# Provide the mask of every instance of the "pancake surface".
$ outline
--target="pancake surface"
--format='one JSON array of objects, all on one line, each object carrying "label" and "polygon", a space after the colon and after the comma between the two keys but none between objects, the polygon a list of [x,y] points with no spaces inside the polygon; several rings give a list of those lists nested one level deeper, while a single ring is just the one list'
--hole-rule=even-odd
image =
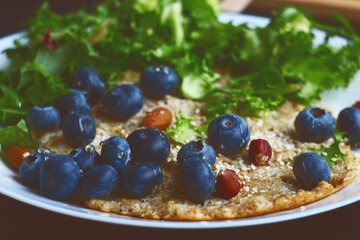
[{"label": "pancake surface", "polygon": [[[360,161],[347,145],[341,145],[341,149],[346,155],[348,161],[338,162],[331,171],[332,175],[330,183],[322,182],[311,191],[306,191],[301,188],[292,171],[294,157],[302,151],[320,148],[320,144],[302,142],[297,139],[293,124],[296,116],[304,107],[287,101],[271,116],[267,118],[245,118],[250,127],[251,135],[251,140],[261,138],[267,140],[272,147],[273,155],[267,166],[256,166],[250,162],[248,155],[248,147],[232,159],[217,154],[216,162],[213,169],[217,174],[220,170],[231,169],[237,173],[244,185],[237,196],[229,200],[220,199],[215,193],[202,204],[195,204],[186,199],[179,181],[176,157],[181,145],[171,141],[171,150],[168,159],[161,167],[164,174],[163,184],[152,194],[142,199],[131,199],[122,197],[116,189],[108,196],[101,198],[86,199],[77,194],[76,200],[89,207],[97,210],[142,218],[174,220],[207,220],[230,219],[262,215],[298,207],[321,199],[341,189],[351,182],[357,175]],[[96,122],[97,133],[93,144],[99,153],[101,149],[100,142],[111,136],[121,136],[125,138],[133,131],[138,128],[146,113],[158,107],[166,107],[173,113],[173,119],[180,110],[184,116],[192,116],[196,125],[204,124],[206,108],[200,103],[167,95],[164,99],[157,101],[146,99],[143,109],[131,119],[125,122],[119,122],[107,116],[101,105],[94,107],[91,113]],[[68,154],[72,149],[66,142],[60,129],[56,132],[44,133],[33,132],[33,136],[41,146],[47,147],[57,154]],[[134,72],[126,72],[121,82],[132,82],[138,80],[139,74]],[[334,141],[332,138],[322,144],[328,146]]]}]

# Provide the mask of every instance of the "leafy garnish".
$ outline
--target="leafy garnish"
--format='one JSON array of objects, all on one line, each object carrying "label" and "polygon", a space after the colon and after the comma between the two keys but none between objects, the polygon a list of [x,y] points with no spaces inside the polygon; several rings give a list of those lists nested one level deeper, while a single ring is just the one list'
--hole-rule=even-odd
[{"label": "leafy garnish", "polygon": [[3,150],[11,146],[21,146],[27,148],[31,150],[35,148],[35,147],[34,143],[32,143],[29,137],[28,130],[26,126],[26,123],[24,119],[22,119],[14,126],[8,126],[0,130],[0,141],[1,149]]},{"label": "leafy garnish", "polygon": [[[245,24],[236,26],[231,23],[221,23],[217,20],[220,9],[219,0],[168,0],[164,1],[134,0],[121,1],[115,0],[108,0],[95,8],[91,13],[81,10],[65,15],[58,15],[51,10],[48,3],[44,3],[37,12],[36,16],[27,23],[28,31],[25,35],[29,44],[23,45],[17,40],[16,47],[5,51],[11,62],[11,66],[5,71],[0,73],[0,122],[16,122],[25,116],[26,112],[31,106],[46,103],[54,103],[57,97],[66,93],[71,86],[74,72],[77,67],[85,65],[95,68],[109,87],[116,84],[119,76],[128,69],[140,71],[150,65],[167,65],[173,68],[179,75],[181,82],[178,93],[179,96],[204,102],[208,108],[208,121],[219,115],[230,111],[244,115],[252,115],[265,116],[287,100],[297,101],[306,105],[320,100],[322,91],[331,88],[347,87],[360,67],[360,38],[345,19],[337,15],[332,15],[343,27],[336,28],[319,23],[306,13],[295,7],[285,7],[275,15],[268,26],[253,28]],[[340,35],[349,39],[348,45],[337,48],[330,46],[328,40],[335,35]],[[325,42],[314,46],[314,34],[311,30],[316,27],[326,32]],[[230,80],[222,81],[216,69],[226,70],[230,76]]]},{"label": "leafy garnish", "polygon": [[[321,94],[324,90],[332,88],[347,87],[360,67],[360,40],[348,22],[342,18],[336,17],[345,28],[327,28],[313,20],[305,13],[294,7],[286,7],[275,16],[267,27],[251,29],[245,26],[233,28],[232,34],[237,37],[238,41],[231,44],[223,49],[229,54],[224,62],[229,66],[234,77],[224,86],[216,88],[208,88],[206,101],[210,102],[208,116],[212,118],[223,113],[231,111],[249,115],[266,116],[268,112],[275,110],[279,105],[287,100],[297,101],[307,105],[311,104],[321,99]],[[315,26],[330,31],[327,36],[331,37],[337,34],[346,35],[351,41],[344,47],[335,49],[329,45],[327,41],[314,47],[314,34],[310,30]],[[228,41],[232,40],[231,36]]]},{"label": "leafy garnish", "polygon": [[340,146],[341,143],[345,143],[348,141],[342,137],[347,133],[345,132],[341,132],[335,128],[334,129],[334,143],[331,144],[328,148],[322,145],[320,149],[317,149],[309,151],[304,151],[307,152],[313,152],[318,154],[322,156],[326,161],[331,168],[336,164],[336,162],[342,161],[346,161],[346,157],[344,153],[341,151]]},{"label": "leafy garnish", "polygon": [[168,128],[166,131],[167,136],[168,136],[176,142],[180,143],[185,144],[198,138],[202,138],[204,136],[206,132],[206,128],[203,127],[199,127],[194,124],[194,119],[191,117],[182,115],[181,111],[179,114],[175,116],[176,120],[174,123],[174,127],[172,128]]}]

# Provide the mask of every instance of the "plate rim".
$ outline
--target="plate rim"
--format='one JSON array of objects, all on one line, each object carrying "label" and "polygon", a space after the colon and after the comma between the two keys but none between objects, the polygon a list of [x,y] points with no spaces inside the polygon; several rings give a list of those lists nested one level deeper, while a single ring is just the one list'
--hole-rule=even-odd
[{"label": "plate rim", "polygon": [[[145,219],[120,215],[113,213],[107,213],[84,207],[90,212],[97,212],[103,215],[105,214],[111,216],[101,216],[94,214],[84,213],[66,209],[56,205],[42,205],[42,203],[33,199],[28,199],[20,194],[2,189],[0,185],[0,193],[29,205],[60,214],[79,218],[89,220],[100,222],[131,226],[152,228],[173,229],[197,229],[245,227],[275,223],[302,218],[322,213],[342,207],[358,201],[360,200],[360,194],[357,195],[348,199],[333,203],[320,207],[288,214],[286,214],[286,211],[276,212],[282,215],[272,216],[272,214],[246,218],[223,220],[199,221],[179,221],[161,220]],[[51,202],[58,203],[59,201],[54,200],[41,196],[42,197]],[[122,217],[130,218],[128,219],[123,219]],[[76,207],[85,208],[80,206]]]}]

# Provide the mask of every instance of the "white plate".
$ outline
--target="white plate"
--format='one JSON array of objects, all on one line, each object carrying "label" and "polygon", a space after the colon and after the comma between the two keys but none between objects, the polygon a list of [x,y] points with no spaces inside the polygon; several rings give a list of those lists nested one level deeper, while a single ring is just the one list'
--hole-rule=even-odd
[{"label": "white plate", "polygon": [[[2,161],[0,161],[0,193],[21,201],[47,210],[80,218],[98,221],[126,225],[147,227],[166,228],[192,228],[196,229],[234,227],[247,226],[270,223],[289,220],[308,216],[335,209],[360,200],[360,175],[346,187],[338,192],[324,199],[308,205],[304,207],[262,216],[232,220],[189,222],[161,221],[135,218],[102,212],[78,206],[72,203],[55,201],[44,197],[37,192],[30,189],[25,186],[20,182],[16,171],[10,168]],[[324,93],[324,99],[321,104],[334,109],[335,115],[343,108],[353,104],[357,99],[357,89],[360,89],[360,74],[358,73],[355,81],[351,84],[347,90],[335,90]],[[253,26],[264,26],[268,23],[268,19],[262,17],[224,13],[220,15],[220,21],[225,22],[232,21],[236,24],[247,23]],[[13,46],[13,40],[19,37],[22,33],[17,33],[0,39],[0,52],[5,49]],[[0,69],[6,68],[9,63],[4,54],[0,54]],[[343,38],[335,38],[331,41],[334,46],[341,46],[347,43]],[[315,31],[316,37],[314,44],[318,44],[324,38],[324,34],[319,31]]]}]

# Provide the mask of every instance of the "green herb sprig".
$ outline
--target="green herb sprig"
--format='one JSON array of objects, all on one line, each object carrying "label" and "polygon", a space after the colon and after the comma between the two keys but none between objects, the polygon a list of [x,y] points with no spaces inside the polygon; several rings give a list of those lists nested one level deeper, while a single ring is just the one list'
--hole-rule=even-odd
[{"label": "green herb sprig", "polygon": [[202,139],[206,133],[207,126],[206,125],[202,126],[196,126],[193,122],[193,118],[189,116],[185,116],[180,112],[175,116],[176,120],[173,125],[175,127],[166,129],[166,134],[174,141],[178,143],[185,144],[191,141],[193,141],[197,139]]},{"label": "green herb sprig", "polygon": [[334,139],[334,143],[333,143],[328,147],[323,146],[325,145],[321,145],[321,148],[307,151],[303,151],[302,153],[307,152],[313,152],[317,154],[318,154],[324,158],[330,167],[330,168],[334,168],[334,166],[337,162],[342,161],[346,161],[346,157],[344,153],[341,151],[340,147],[341,143],[345,143],[348,141],[342,137],[347,133],[345,132],[341,132],[335,128],[334,129],[334,136],[333,134]]}]

